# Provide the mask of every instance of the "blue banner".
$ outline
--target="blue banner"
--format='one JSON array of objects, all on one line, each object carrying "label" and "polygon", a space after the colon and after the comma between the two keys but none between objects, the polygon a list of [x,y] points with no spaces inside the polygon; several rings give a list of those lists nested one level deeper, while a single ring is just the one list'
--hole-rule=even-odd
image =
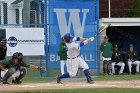
[{"label": "blue banner", "polygon": [[[99,19],[98,18],[99,14],[97,14],[98,9],[97,4],[99,3],[95,3],[99,0],[50,0],[49,3],[49,13],[50,19],[49,17],[50,31],[50,39],[49,37],[50,42],[49,49],[50,55],[50,59],[49,66],[53,68],[59,68],[60,66],[58,54],[58,47],[61,41],[61,36],[62,38],[64,34],[69,33],[70,33],[75,36],[89,38],[89,37],[93,37],[98,31],[98,23]],[[96,69],[97,61],[97,39],[95,36],[95,41],[81,48],[81,55],[88,64],[90,68]]]}]

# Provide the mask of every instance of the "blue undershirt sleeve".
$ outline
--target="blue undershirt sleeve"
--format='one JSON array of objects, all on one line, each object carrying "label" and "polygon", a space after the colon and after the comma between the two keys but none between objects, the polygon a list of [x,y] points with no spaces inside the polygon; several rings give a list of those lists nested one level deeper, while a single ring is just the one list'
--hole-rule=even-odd
[{"label": "blue undershirt sleeve", "polygon": [[84,46],[84,42],[80,42],[80,47]]}]

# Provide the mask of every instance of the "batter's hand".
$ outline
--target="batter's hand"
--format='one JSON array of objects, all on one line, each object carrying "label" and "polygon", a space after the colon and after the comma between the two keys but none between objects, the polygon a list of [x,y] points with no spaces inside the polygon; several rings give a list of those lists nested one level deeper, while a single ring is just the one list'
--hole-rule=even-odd
[{"label": "batter's hand", "polygon": [[89,41],[92,41],[96,38],[93,37],[88,38],[91,40]]}]

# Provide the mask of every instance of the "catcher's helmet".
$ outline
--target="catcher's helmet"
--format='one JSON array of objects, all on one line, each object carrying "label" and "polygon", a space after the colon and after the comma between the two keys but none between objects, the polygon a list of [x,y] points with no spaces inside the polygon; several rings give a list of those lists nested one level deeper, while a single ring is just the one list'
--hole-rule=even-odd
[{"label": "catcher's helmet", "polygon": [[68,33],[64,35],[64,39],[66,43],[69,43],[71,39],[72,40],[74,37],[69,33]]},{"label": "catcher's helmet", "polygon": [[19,62],[21,62],[23,58],[23,54],[19,52],[17,52],[13,54],[12,59],[18,59]]}]

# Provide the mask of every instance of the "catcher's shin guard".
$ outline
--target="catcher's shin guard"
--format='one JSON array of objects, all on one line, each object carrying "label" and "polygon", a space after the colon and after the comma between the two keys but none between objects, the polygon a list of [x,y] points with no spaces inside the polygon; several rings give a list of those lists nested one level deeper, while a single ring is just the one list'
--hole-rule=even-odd
[{"label": "catcher's shin guard", "polygon": [[84,73],[87,79],[87,82],[91,84],[93,84],[94,83],[91,77],[88,69],[84,70]]},{"label": "catcher's shin guard", "polygon": [[19,83],[21,83],[20,79],[21,80],[26,74],[26,68],[22,68],[24,67],[20,68],[19,72],[20,70],[20,74],[19,77],[16,78],[16,82]]},{"label": "catcher's shin guard", "polygon": [[3,78],[2,80],[3,84],[8,84],[8,82],[7,81],[16,70],[14,68],[10,68],[6,73]]},{"label": "catcher's shin guard", "polygon": [[2,70],[0,68],[0,82],[2,82],[1,72]]}]

